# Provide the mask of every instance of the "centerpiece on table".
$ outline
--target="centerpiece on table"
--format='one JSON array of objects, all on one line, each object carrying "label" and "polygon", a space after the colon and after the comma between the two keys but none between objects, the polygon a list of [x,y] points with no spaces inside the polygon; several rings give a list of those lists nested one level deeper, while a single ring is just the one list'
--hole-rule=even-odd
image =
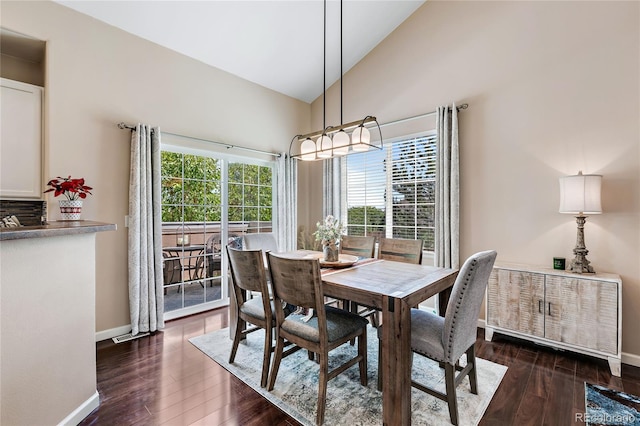
[{"label": "centerpiece on table", "polygon": [[54,198],[64,194],[66,199],[58,201],[59,203],[62,220],[79,220],[81,215],[83,201],[93,188],[85,185],[85,178],[72,178],[70,176],[66,178],[58,177],[49,181],[47,185],[52,187],[43,192],[46,193],[54,191]]},{"label": "centerpiece on table", "polygon": [[314,234],[317,240],[322,242],[324,261],[327,262],[335,262],[339,261],[339,251],[338,246],[344,231],[344,228],[340,221],[329,214],[324,220],[324,222],[316,222],[317,229]]}]

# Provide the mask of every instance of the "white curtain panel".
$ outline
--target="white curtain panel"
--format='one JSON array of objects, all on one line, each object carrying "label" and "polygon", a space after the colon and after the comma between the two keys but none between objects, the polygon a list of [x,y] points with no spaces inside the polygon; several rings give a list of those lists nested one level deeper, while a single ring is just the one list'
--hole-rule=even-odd
[{"label": "white curtain panel", "polygon": [[323,218],[329,215],[332,215],[336,218],[341,219],[341,201],[340,197],[341,191],[341,158],[334,158],[323,161]]},{"label": "white curtain panel", "polygon": [[164,314],[162,260],[162,234],[160,169],[161,165],[160,142],[160,129],[138,124],[132,133],[131,146],[129,201],[128,256],[128,277],[131,324],[133,336],[142,332],[153,332],[164,327],[163,312]]},{"label": "white curtain panel", "polygon": [[437,132],[436,196],[435,241],[435,266],[453,268],[459,268],[459,151],[458,130],[457,109],[454,103],[451,107],[438,107],[436,124]]},{"label": "white curtain panel", "polygon": [[297,161],[289,156],[284,152],[277,158],[276,175],[276,220],[275,233],[277,240],[278,246],[281,251],[289,251],[297,249]]}]

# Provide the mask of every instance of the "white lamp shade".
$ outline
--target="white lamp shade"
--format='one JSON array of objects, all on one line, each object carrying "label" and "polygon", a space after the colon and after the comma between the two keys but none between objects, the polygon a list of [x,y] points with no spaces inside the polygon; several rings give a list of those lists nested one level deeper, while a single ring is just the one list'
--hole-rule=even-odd
[{"label": "white lamp shade", "polygon": [[307,138],[302,143],[300,148],[301,154],[301,160],[306,161],[312,161],[316,159],[316,145],[311,139]]},{"label": "white lamp shade", "polygon": [[326,135],[323,135],[318,138],[316,143],[317,151],[317,158],[330,158],[332,155],[332,142],[330,137]]},{"label": "white lamp shade", "polygon": [[352,136],[352,150],[360,152],[369,150],[370,137],[370,133],[368,129],[363,126],[359,126],[353,131]]},{"label": "white lamp shade", "polygon": [[342,156],[347,154],[349,149],[349,145],[350,139],[348,135],[343,129],[333,135],[333,154],[336,156]]},{"label": "white lamp shade", "polygon": [[601,200],[601,187],[602,175],[583,175],[580,173],[577,175],[561,177],[559,180],[560,186],[560,203],[559,212],[573,214],[598,214],[602,213]]}]

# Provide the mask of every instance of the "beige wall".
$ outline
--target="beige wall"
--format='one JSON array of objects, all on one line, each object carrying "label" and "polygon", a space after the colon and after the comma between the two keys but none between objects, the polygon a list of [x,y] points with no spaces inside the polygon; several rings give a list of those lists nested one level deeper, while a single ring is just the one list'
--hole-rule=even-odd
[{"label": "beige wall", "polygon": [[[118,231],[97,235],[96,294],[96,332],[129,325],[127,278],[127,230],[124,226],[124,218],[128,211],[129,148],[130,132],[117,129],[117,122],[135,123],[139,122],[160,126],[162,130],[276,152],[287,151],[292,135],[309,131],[309,105],[269,90],[163,48],[52,2],[27,1],[3,1],[0,25],[7,29],[47,41],[47,61],[45,102],[46,178],[69,175],[85,178],[88,185],[94,186],[94,194],[84,202],[83,218],[118,224]],[[58,219],[57,199],[50,197],[50,219]]]},{"label": "beige wall", "polygon": [[[639,57],[640,47],[639,2],[450,2],[428,1],[344,77],[345,123],[372,113],[384,122],[432,111],[439,105],[468,102],[470,108],[460,113],[461,161],[461,256],[465,258],[476,251],[490,248],[498,250],[500,260],[551,266],[552,256],[571,258],[577,231],[574,217],[559,214],[558,177],[579,172],[603,174],[603,214],[589,217],[585,228],[588,257],[597,271],[619,273],[623,280],[623,352],[640,357],[640,335],[635,328],[640,322],[640,156]],[[308,223],[314,223],[323,213],[317,200],[322,181],[302,165],[306,180],[314,185],[305,191],[309,198]],[[338,122],[338,93],[335,85],[327,99],[329,125]],[[312,104],[312,128],[321,127],[322,98]]]},{"label": "beige wall", "polygon": [[[79,421],[98,405],[96,382],[96,347],[94,342],[95,256],[96,234],[88,234],[3,241],[0,247],[0,255],[3,266],[0,270],[2,358],[0,380],[0,387],[2,391],[0,423],[7,425],[48,425],[59,424],[65,419]],[[79,418],[66,418],[82,406],[85,411]]]}]

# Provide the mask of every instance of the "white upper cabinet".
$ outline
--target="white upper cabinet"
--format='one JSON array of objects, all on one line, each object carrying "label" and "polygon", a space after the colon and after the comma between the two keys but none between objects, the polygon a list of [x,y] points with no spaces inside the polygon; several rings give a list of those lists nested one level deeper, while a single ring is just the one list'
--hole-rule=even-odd
[{"label": "white upper cabinet", "polygon": [[11,199],[42,199],[43,185],[42,147],[43,143],[42,130],[42,108],[43,88],[37,86],[1,78],[0,109],[1,113],[0,122],[0,198]]}]

